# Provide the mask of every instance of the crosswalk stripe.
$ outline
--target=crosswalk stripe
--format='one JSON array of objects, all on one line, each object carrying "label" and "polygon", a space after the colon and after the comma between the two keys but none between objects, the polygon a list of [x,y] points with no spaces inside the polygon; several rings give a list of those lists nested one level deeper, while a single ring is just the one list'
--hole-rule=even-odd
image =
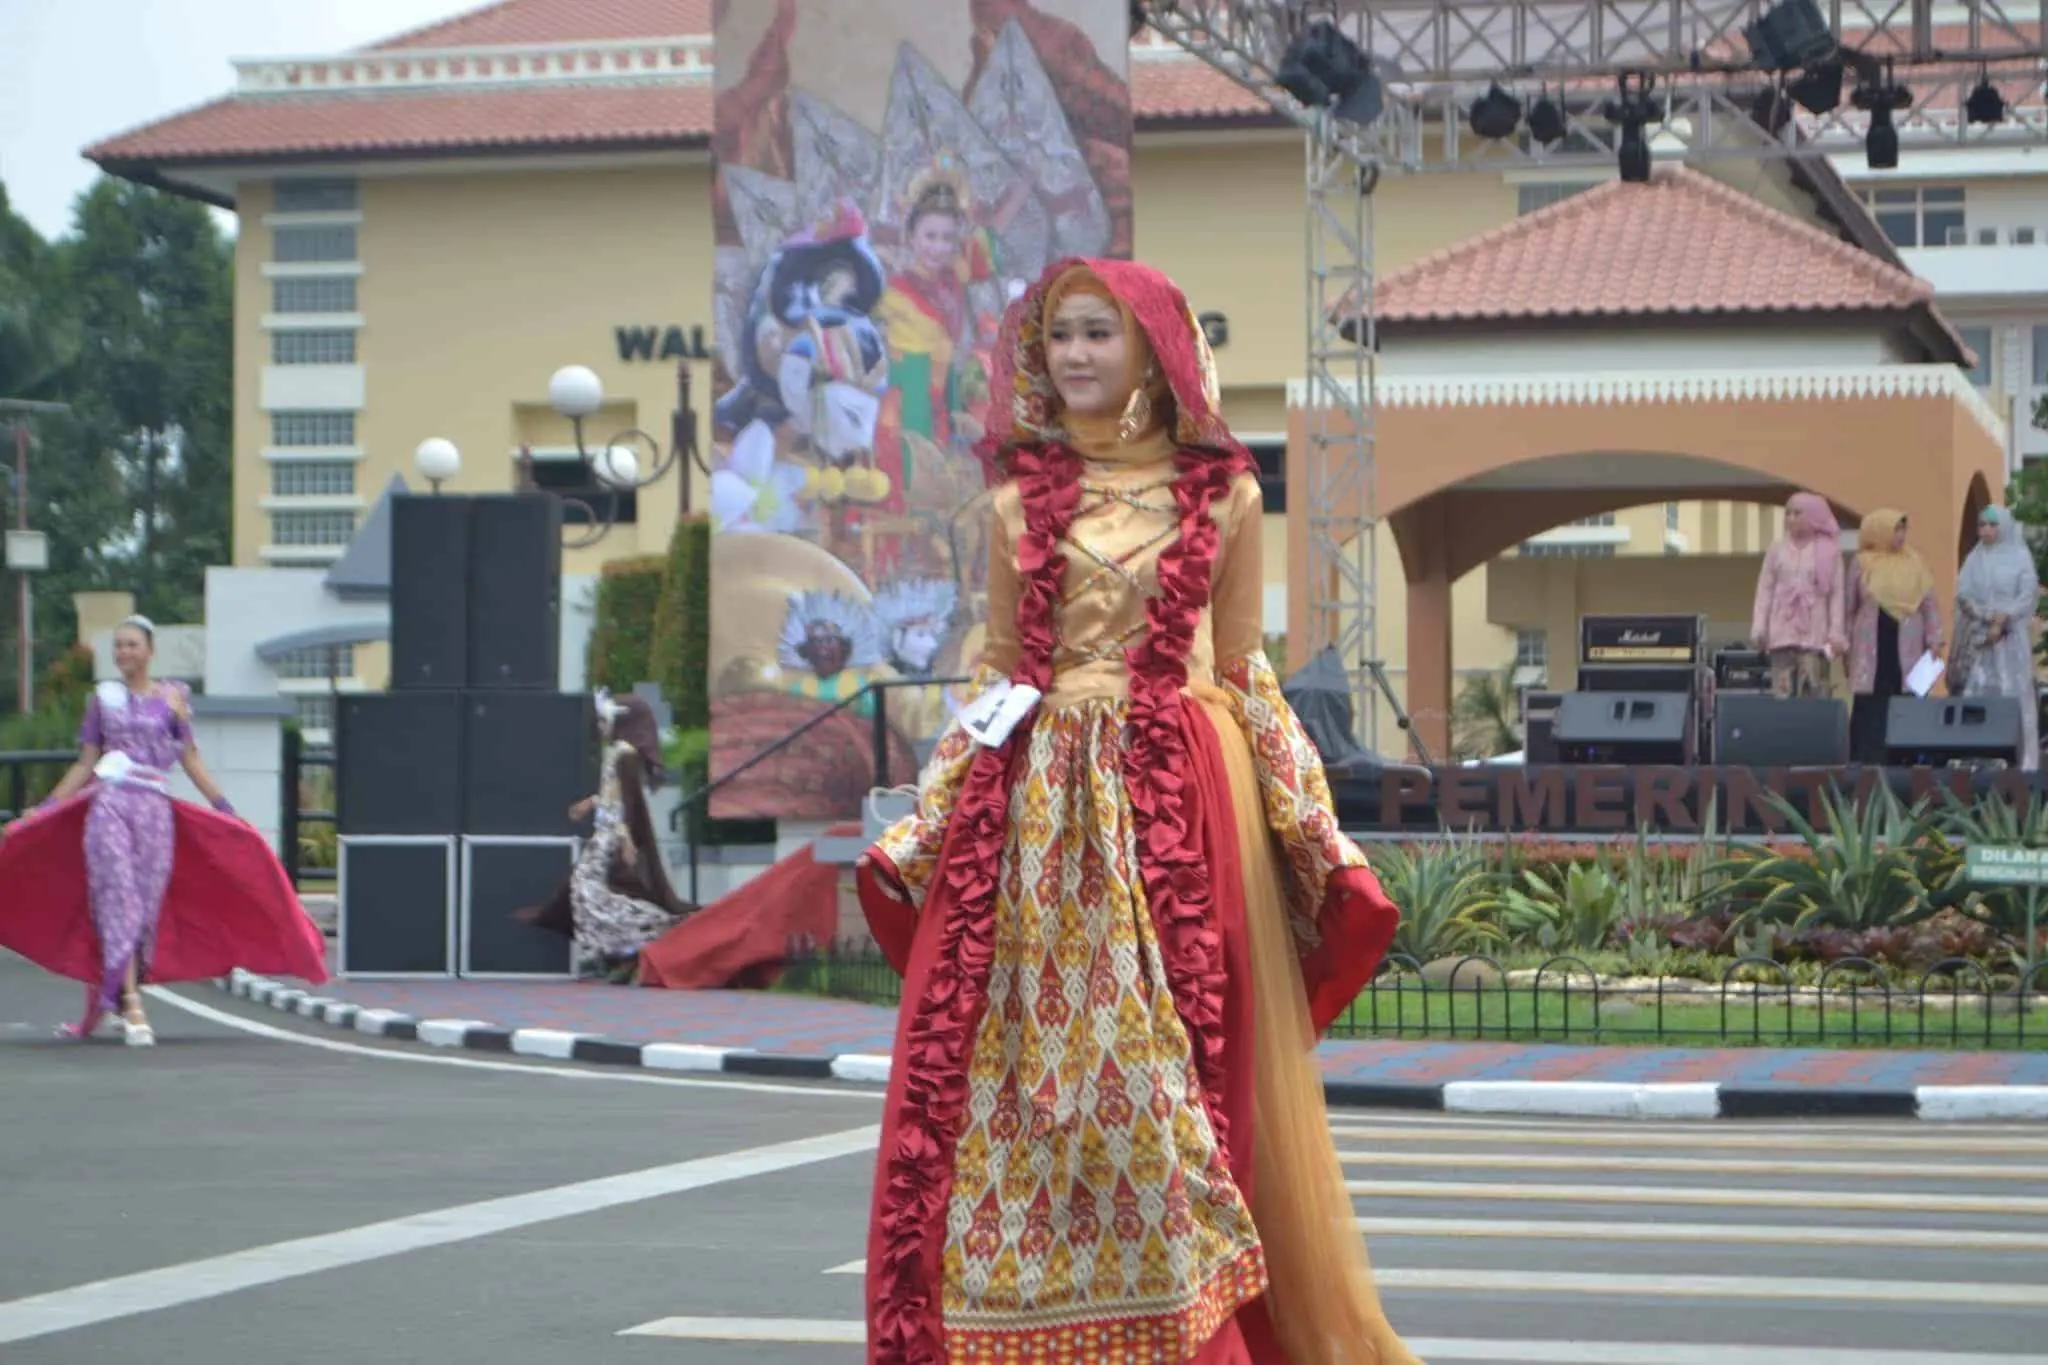
[{"label": "crosswalk stripe", "polygon": [[[1860,1280],[1821,1278],[1543,1272],[1449,1269],[1391,1269],[1382,1265],[1374,1269],[1374,1280],[1381,1291],[1715,1299],[1764,1299],[1777,1301],[1912,1302],[1981,1307],[2048,1308],[2048,1288],[2022,1284]],[[857,1260],[826,1270],[827,1275],[862,1275],[866,1262]]]},{"label": "crosswalk stripe", "polygon": [[2048,1287],[2020,1284],[1865,1280],[1824,1278],[1642,1274],[1381,1268],[1373,1275],[1380,1290],[1504,1294],[1617,1296],[1628,1297],[1856,1302],[1893,1304],[1906,1302],[2009,1308],[2048,1308]]},{"label": "crosswalk stripe", "polygon": [[[1453,1361],[1502,1362],[1512,1365],[2048,1365],[2048,1355],[1812,1348],[1804,1346],[1694,1345],[1648,1342],[1496,1340],[1463,1338],[1415,1338],[1406,1343],[1416,1355],[1433,1363]],[[797,1344],[864,1345],[865,1325],[861,1320],[669,1317],[622,1330],[617,1335],[681,1340]]]},{"label": "crosswalk stripe", "polygon": [[2027,1141],[2037,1150],[2048,1148],[2048,1133],[2035,1121],[1984,1121],[1942,1129],[1938,1137],[1902,1120],[1873,1121],[1821,1119],[1782,1122],[1774,1121],[1639,1120],[1621,1126],[1607,1118],[1542,1117],[1519,1115],[1408,1113],[1390,1110],[1337,1110],[1331,1111],[1331,1130],[1341,1133],[1353,1127],[1416,1129],[1453,1133],[1508,1132],[1522,1130],[1579,1136],[1603,1134],[1625,1137],[1672,1136],[1718,1145],[1734,1137],[1795,1137],[1857,1145],[1894,1140],[1942,1141],[1944,1146],[1956,1150],[1981,1141]]},{"label": "crosswalk stripe", "polygon": [[1396,1199],[1651,1204],[1656,1205],[1770,1206],[1783,1208],[1950,1213],[1977,1213],[1997,1215],[2048,1214],[2048,1198],[1860,1191],[1800,1191],[1763,1188],[1737,1189],[1620,1185],[1537,1185],[1512,1183],[1348,1180],[1346,1190],[1357,1198]]},{"label": "crosswalk stripe", "polygon": [[[1332,1124],[1331,1131],[1338,1140],[1457,1145],[1555,1145],[1594,1148],[1676,1148],[1695,1150],[1702,1145],[1702,1134],[1642,1131],[1633,1126],[1618,1132],[1610,1121],[1600,1130],[1566,1130],[1545,1126],[1496,1126],[1476,1131],[1464,1126],[1420,1127],[1375,1123],[1371,1125]],[[2048,1132],[2036,1138],[1987,1139],[1947,1131],[1940,1137],[1890,1135],[1854,1138],[1853,1146],[1888,1151],[1933,1151],[1948,1155],[2048,1155]],[[1745,1125],[1739,1131],[1714,1131],[1710,1142],[1716,1150],[1838,1150],[1850,1143],[1839,1130],[1820,1125],[1795,1132],[1761,1133]]]},{"label": "crosswalk stripe", "polygon": [[1982,1182],[2009,1181],[2048,1181],[2048,1166],[1996,1164],[1971,1165],[1882,1162],[1662,1158],[1611,1154],[1576,1156],[1522,1153],[1445,1153],[1340,1151],[1340,1160],[1347,1164],[1386,1167],[1439,1167],[1457,1169],[1496,1167],[1530,1170],[1574,1171],[1589,1170],[1674,1174],[1815,1175],[1886,1180],[1919,1179]]},{"label": "crosswalk stripe", "polygon": [[1644,1242],[1676,1246],[1692,1243],[1747,1245],[1894,1247],[1946,1251],[2048,1251],[2048,1235],[2001,1231],[1778,1224],[1741,1224],[1551,1220],[1503,1220],[1360,1217],[1355,1222],[1367,1239],[1394,1237],[1424,1238]]}]

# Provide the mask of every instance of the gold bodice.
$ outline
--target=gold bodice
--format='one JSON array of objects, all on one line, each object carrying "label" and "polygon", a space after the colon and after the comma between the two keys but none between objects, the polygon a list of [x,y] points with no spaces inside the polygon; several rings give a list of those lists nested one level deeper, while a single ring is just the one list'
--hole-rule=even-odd
[{"label": "gold bodice", "polygon": [[[1172,488],[1174,468],[1170,461],[1141,466],[1084,465],[1079,503],[1060,549],[1066,562],[1048,706],[1128,695],[1127,650],[1143,638],[1147,607],[1157,591],[1158,559],[1180,538],[1179,516]],[[1261,498],[1255,478],[1240,477],[1210,511],[1221,532],[1221,544],[1212,571],[1212,605],[1201,614],[1188,664],[1190,680],[1210,682],[1219,662],[1259,649],[1262,639]],[[1016,662],[1017,546],[1025,528],[1021,499],[1014,484],[999,490],[994,505],[988,663],[1007,671]]]}]

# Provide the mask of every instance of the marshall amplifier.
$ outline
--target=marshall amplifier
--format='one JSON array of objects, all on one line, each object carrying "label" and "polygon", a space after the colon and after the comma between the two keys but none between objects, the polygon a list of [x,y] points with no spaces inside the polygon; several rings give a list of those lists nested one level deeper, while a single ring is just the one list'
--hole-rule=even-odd
[{"label": "marshall amplifier", "polygon": [[1723,649],[1715,652],[1713,666],[1717,693],[1723,695],[1763,695],[1772,692],[1768,655],[1764,651],[1747,649]]},{"label": "marshall amplifier", "polygon": [[1580,666],[1656,666],[1687,669],[1706,665],[1706,619],[1704,615],[1582,616],[1580,628]]}]

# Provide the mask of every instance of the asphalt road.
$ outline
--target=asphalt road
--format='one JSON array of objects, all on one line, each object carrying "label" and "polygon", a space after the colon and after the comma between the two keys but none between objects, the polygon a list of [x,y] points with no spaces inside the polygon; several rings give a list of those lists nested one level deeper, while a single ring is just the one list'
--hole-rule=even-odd
[{"label": "asphalt road", "polygon": [[[555,1365],[559,1362],[844,1365],[858,1360],[859,1273],[878,1105],[873,1092],[672,1077],[440,1054],[421,1046],[360,1041],[237,1006],[204,986],[151,1006],[162,1043],[151,1051],[53,1041],[49,1028],[75,1012],[77,990],[0,955],[0,1359],[11,1365],[205,1365],[268,1358],[320,1365],[386,1360],[434,1365]],[[1615,1365],[2001,1365],[2048,1361],[2048,1128],[1928,1125],[1639,1125],[1342,1113],[1333,1120],[1391,1316],[1429,1360]]]}]

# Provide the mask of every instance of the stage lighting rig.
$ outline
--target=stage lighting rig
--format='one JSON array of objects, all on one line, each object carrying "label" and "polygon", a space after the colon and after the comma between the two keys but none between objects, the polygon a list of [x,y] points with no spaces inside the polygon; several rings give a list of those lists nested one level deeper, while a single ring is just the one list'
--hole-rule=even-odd
[{"label": "stage lighting rig", "polygon": [[1895,82],[1891,61],[1884,62],[1882,79],[1864,79],[1851,96],[1855,107],[1869,114],[1869,125],[1865,137],[1866,165],[1873,170],[1897,169],[1899,154],[1899,135],[1894,119],[1895,111],[1911,107],[1913,99],[1911,91]]},{"label": "stage lighting rig", "polygon": [[1329,20],[1319,20],[1303,28],[1289,44],[1275,73],[1276,83],[1305,108],[1328,108],[1336,119],[1367,127],[1381,116],[1385,92],[1379,79],[1373,74],[1371,60],[1350,37]]},{"label": "stage lighting rig", "polygon": [[1655,77],[1646,72],[1625,72],[1618,79],[1618,98],[1607,102],[1603,111],[1605,118],[1620,129],[1618,160],[1620,179],[1630,183],[1647,183],[1651,174],[1651,158],[1646,129],[1659,115],[1658,104],[1651,98]]}]

